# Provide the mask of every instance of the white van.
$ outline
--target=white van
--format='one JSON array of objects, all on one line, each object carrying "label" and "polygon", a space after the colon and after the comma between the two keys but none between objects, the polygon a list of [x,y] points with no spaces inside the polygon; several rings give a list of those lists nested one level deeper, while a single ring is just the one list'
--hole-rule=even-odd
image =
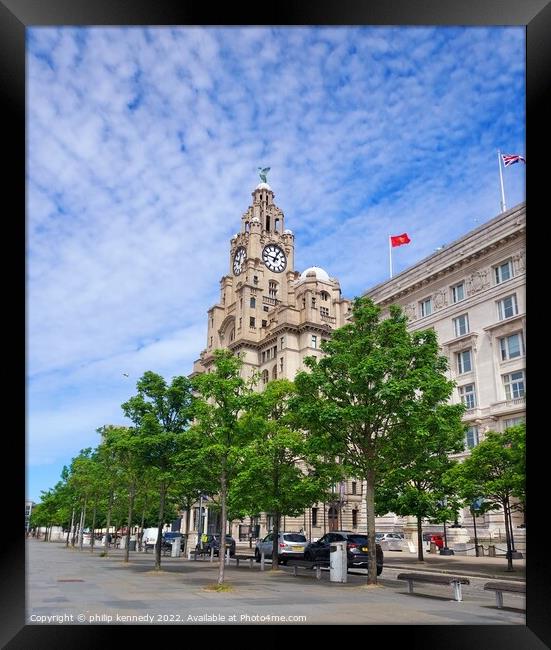
[{"label": "white van", "polygon": [[144,551],[146,551],[153,548],[157,542],[158,528],[156,527],[154,528],[146,528],[143,530],[142,545]]}]

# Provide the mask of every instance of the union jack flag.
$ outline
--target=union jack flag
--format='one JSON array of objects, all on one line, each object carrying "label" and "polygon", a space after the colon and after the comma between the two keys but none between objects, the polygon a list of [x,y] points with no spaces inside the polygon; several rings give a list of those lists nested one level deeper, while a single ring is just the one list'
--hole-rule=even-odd
[{"label": "union jack flag", "polygon": [[520,155],[514,154],[502,154],[502,158],[504,166],[505,167],[517,163],[521,161],[525,163],[526,163],[526,161],[524,157]]}]

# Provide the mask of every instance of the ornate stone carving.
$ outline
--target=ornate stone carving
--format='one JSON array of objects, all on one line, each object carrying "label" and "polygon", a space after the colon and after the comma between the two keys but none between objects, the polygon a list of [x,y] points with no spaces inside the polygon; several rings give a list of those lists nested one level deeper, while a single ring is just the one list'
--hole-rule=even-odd
[{"label": "ornate stone carving", "polygon": [[403,307],[404,312],[408,319],[408,320],[413,321],[417,319],[416,304],[414,303],[409,303]]},{"label": "ornate stone carving", "polygon": [[525,249],[521,249],[517,254],[513,256],[513,259],[515,274],[521,274],[525,272],[525,256],[526,252]]},{"label": "ornate stone carving", "polygon": [[433,295],[433,302],[435,309],[439,309],[444,307],[448,305],[447,292],[444,288]]},{"label": "ornate stone carving", "polygon": [[488,269],[483,270],[474,272],[467,280],[467,294],[470,295],[477,292],[487,288],[491,285],[488,276]]}]

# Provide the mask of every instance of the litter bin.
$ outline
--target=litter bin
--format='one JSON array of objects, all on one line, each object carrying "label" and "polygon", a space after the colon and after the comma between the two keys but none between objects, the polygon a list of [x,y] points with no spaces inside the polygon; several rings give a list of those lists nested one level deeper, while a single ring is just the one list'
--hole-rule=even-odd
[{"label": "litter bin", "polygon": [[347,583],[347,557],[346,542],[335,542],[330,545],[330,581],[334,582]]},{"label": "litter bin", "polygon": [[489,545],[488,548],[488,556],[491,557],[496,557],[496,552],[495,545]]},{"label": "litter bin", "polygon": [[181,538],[179,537],[175,537],[175,538],[171,540],[172,547],[171,552],[171,557],[180,557],[181,542]]},{"label": "litter bin", "polygon": [[131,539],[130,538],[128,547],[129,551],[135,551],[136,549],[136,539]]},{"label": "litter bin", "polygon": [[477,546],[478,550],[478,555],[479,557],[483,557],[484,555],[484,547],[483,545],[479,545]]}]

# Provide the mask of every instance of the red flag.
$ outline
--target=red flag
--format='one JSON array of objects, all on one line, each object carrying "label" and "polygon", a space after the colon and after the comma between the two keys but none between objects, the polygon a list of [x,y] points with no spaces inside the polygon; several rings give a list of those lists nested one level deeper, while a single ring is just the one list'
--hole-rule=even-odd
[{"label": "red flag", "polygon": [[392,248],[393,247],[395,247],[410,243],[410,239],[406,232],[402,234],[397,236],[390,236]]}]

